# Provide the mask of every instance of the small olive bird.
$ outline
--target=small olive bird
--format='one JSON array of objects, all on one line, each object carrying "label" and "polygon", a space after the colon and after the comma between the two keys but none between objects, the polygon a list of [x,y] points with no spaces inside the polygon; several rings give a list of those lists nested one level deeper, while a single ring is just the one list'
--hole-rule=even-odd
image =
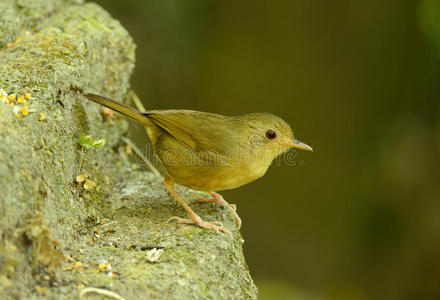
[{"label": "small olive bird", "polygon": [[291,148],[312,151],[311,147],[295,139],[291,127],[280,118],[268,113],[255,113],[237,116],[226,116],[210,113],[187,110],[153,110],[142,113],[128,106],[103,96],[87,93],[82,93],[86,98],[116,111],[142,124],[152,142],[155,151],[167,173],[164,180],[165,187],[178,201],[190,215],[190,219],[172,217],[180,223],[195,224],[201,227],[229,233],[227,229],[223,227],[220,222],[206,222],[189,207],[173,187],[175,182],[195,190],[208,192],[213,198],[200,198],[200,202],[210,202],[228,205],[233,211],[240,227],[241,221],[237,214],[235,205],[229,205],[216,191],[236,188],[262,177],[276,157]]}]

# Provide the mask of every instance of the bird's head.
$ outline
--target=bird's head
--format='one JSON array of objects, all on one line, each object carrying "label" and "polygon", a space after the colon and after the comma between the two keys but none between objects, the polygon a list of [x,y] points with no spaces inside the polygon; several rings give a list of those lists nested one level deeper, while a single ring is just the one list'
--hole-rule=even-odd
[{"label": "bird's head", "polygon": [[241,120],[247,124],[248,137],[248,141],[255,150],[260,153],[264,153],[263,157],[271,161],[279,155],[292,148],[308,151],[313,151],[312,147],[296,139],[290,126],[290,125],[280,118],[274,115],[267,113],[256,113],[247,115]]}]

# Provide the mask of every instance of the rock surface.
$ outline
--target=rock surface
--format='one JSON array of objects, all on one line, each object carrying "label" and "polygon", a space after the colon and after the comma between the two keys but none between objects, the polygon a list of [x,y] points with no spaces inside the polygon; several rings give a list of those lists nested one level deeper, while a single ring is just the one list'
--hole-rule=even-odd
[{"label": "rock surface", "polygon": [[[162,179],[136,165],[120,136],[128,130],[128,122],[115,116],[103,116],[101,108],[87,101],[71,88],[77,87],[123,100],[129,86],[129,79],[135,63],[135,44],[124,28],[99,6],[81,1],[55,0],[7,0],[0,3],[0,90],[0,150],[0,299],[77,299],[81,290],[88,287],[95,287],[114,292],[127,299],[255,299],[257,291],[246,265],[242,251],[242,239],[230,210],[214,204],[199,204],[192,200],[197,194],[183,187],[177,187],[198,214],[207,220],[220,220],[233,234],[227,235],[189,225],[178,225],[167,221],[172,215],[185,216],[184,210],[163,188]],[[86,150],[78,143],[82,134],[90,135],[96,139],[105,138],[107,143],[102,147]],[[88,294],[84,298],[96,299],[104,296]]]}]

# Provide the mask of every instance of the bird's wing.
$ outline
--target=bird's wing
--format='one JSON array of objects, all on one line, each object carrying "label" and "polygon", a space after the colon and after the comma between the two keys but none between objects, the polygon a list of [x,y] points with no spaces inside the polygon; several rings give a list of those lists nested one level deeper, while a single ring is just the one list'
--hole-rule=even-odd
[{"label": "bird's wing", "polygon": [[155,124],[162,128],[175,138],[185,146],[197,153],[209,151],[224,155],[228,150],[228,145],[231,145],[230,139],[232,139],[230,128],[231,123],[227,117],[214,114],[187,110],[166,110],[162,111],[152,111],[145,113]]}]

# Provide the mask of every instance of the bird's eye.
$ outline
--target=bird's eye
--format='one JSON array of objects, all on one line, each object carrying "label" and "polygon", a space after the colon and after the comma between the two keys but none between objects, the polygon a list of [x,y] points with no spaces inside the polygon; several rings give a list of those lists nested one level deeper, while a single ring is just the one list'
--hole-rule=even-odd
[{"label": "bird's eye", "polygon": [[276,138],[276,133],[272,130],[268,130],[266,133],[266,137],[269,139],[273,139]]}]

